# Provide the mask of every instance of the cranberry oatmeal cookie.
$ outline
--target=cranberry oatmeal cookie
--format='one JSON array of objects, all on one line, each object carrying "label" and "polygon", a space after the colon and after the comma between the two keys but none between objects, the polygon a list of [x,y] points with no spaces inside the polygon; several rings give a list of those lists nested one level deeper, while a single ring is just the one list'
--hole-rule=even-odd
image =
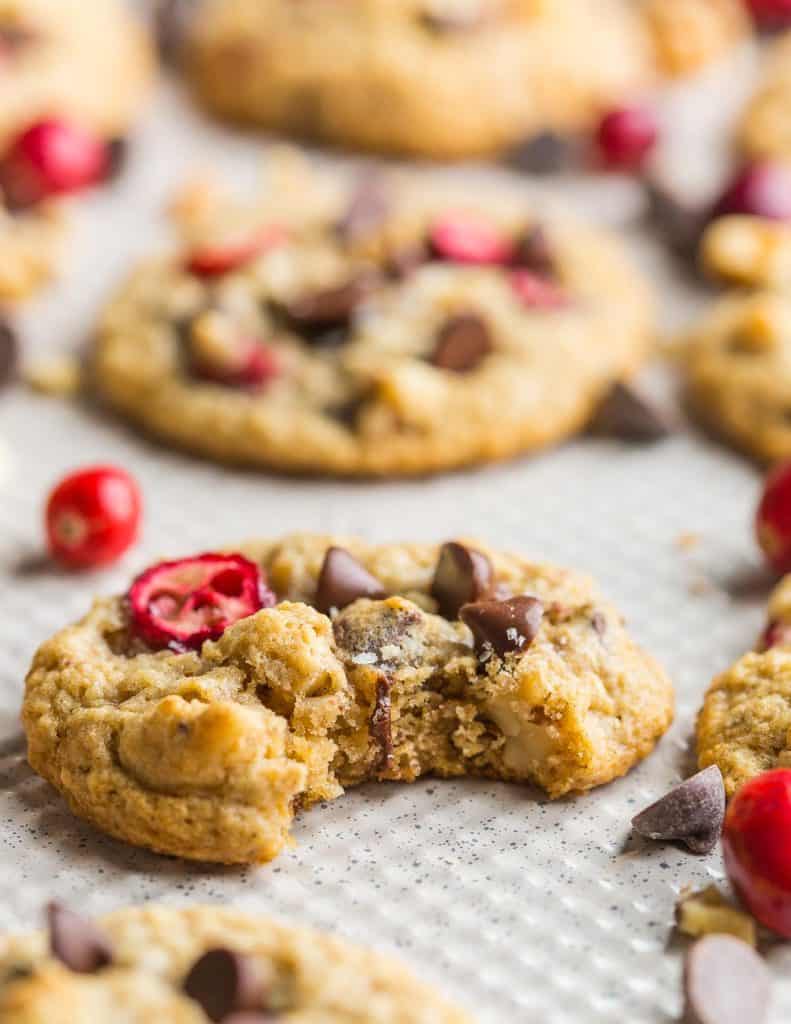
[{"label": "cranberry oatmeal cookie", "polygon": [[652,303],[646,286],[616,242],[596,231],[546,218],[515,192],[472,205],[465,190],[366,178],[354,189],[304,180],[292,170],[253,211],[192,193],[179,207],[185,240],[175,253],[142,265],[111,302],[99,325],[92,363],[96,391],[109,404],[152,435],[219,461],[294,471],[348,475],[391,475],[425,473],[508,457],[558,441],[582,428],[612,385],[636,371],[651,347]]},{"label": "cranberry oatmeal cookie", "polygon": [[713,681],[706,695],[697,722],[698,759],[701,768],[717,764],[722,772],[728,796],[732,796],[740,786],[754,776],[775,768],[791,768],[791,576],[786,576],[773,591],[768,604],[768,624],[757,645],[757,650],[746,654]]},{"label": "cranberry oatmeal cookie", "polygon": [[619,615],[584,577],[470,544],[371,546],[360,541],[298,534],[277,543],[250,544],[234,555],[210,554],[155,566],[136,579],[126,597],[99,600],[83,621],[55,636],[39,650],[28,678],[23,714],[31,765],[64,793],[74,812],[116,836],[161,852],[217,862],[262,862],[274,858],[286,844],[295,812],[368,780],[413,781],[423,775],[487,777],[541,786],[552,797],[588,790],[623,774],[649,753],[672,719],[673,691],[663,671],[629,639]]},{"label": "cranberry oatmeal cookie", "polygon": [[216,906],[175,909],[161,907],[127,908],[92,921],[59,904],[49,904],[48,932],[0,938],[0,1020],[7,1024],[148,1024],[155,1020],[175,1024],[274,1024],[278,1021],[309,1024],[471,1024],[471,1017],[449,1004],[392,958],[315,931],[291,927],[270,919]]}]

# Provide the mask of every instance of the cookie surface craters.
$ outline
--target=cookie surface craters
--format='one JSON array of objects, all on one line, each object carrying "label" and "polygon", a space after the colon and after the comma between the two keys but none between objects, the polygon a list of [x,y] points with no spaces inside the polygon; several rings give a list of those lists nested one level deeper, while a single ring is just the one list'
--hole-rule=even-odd
[{"label": "cookie surface craters", "polygon": [[[29,674],[23,712],[31,765],[63,792],[74,812],[116,836],[162,852],[211,861],[252,862],[273,859],[286,843],[295,810],[340,795],[345,787],[376,778],[411,781],[427,773],[447,777],[471,775],[536,784],[555,797],[592,788],[619,776],[649,752],[672,720],[673,691],[663,671],[628,638],[619,616],[584,577],[469,544],[480,558],[456,561],[460,577],[448,573],[447,558],[436,585],[441,549],[430,545],[372,546],[353,540],[298,534],[279,543],[246,545],[241,553],[258,564],[279,603],[238,621],[198,651],[152,650],[137,635],[128,604],[123,598],[99,600],[83,621],[55,636],[39,650]],[[325,569],[327,552],[340,547],[365,570],[356,579],[370,591],[370,577],[380,582],[385,598],[355,597],[347,558],[340,589],[337,568]],[[324,615],[315,609],[319,578],[330,575],[337,606]],[[448,619],[439,614],[435,591],[443,595]],[[475,577],[466,578],[464,565],[475,563]],[[482,576],[482,558],[491,570]]]},{"label": "cookie surface craters", "polygon": [[106,938],[112,957],[110,964],[90,973],[77,973],[51,952],[45,933],[0,939],[0,1016],[5,1024],[135,1024],[157,1020],[175,1024],[206,1024],[227,1006],[234,1007],[234,991],[216,981],[204,996],[198,985],[184,985],[194,965],[211,950],[223,951],[254,973],[260,984],[237,993],[238,1012],[244,1003],[251,1020],[338,1024],[351,1021],[370,1024],[471,1024],[470,1018],[417,979],[397,960],[318,932],[291,927],[269,919],[214,906],[179,910],[166,908],[124,909],[97,920],[96,926]]}]

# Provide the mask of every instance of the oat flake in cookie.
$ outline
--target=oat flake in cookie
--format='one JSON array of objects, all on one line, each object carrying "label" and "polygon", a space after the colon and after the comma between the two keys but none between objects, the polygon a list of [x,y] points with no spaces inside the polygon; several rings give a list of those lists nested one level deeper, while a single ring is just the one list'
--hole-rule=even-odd
[{"label": "oat flake in cookie", "polygon": [[[378,778],[408,782],[428,774],[445,777],[470,775],[539,785],[553,797],[588,790],[621,775],[649,753],[672,719],[673,695],[667,676],[626,634],[620,617],[585,577],[459,540],[443,546],[405,544],[373,546],[351,539],[296,534],[279,542],[246,544],[240,552],[169,562],[140,576],[125,596],[98,601],[84,619],[43,644],[29,673],[23,711],[31,765],[61,791],[75,813],[117,837],[162,852],[214,862],[262,862],[274,858],[286,844],[295,812],[341,795],[346,787]],[[460,558],[460,546],[475,556]]]},{"label": "oat flake in cookie", "polygon": [[122,909],[92,922],[59,905],[49,908],[49,932],[0,937],[0,1019],[6,1024],[205,1024],[211,1022],[257,1024],[284,1022],[321,1024],[351,1021],[367,1024],[472,1024],[470,1017],[413,976],[400,962],[370,949],[354,946],[324,933],[288,926],[273,920],[217,906],[182,909],[154,907]]},{"label": "oat flake in cookie", "polygon": [[343,183],[313,174],[291,157],[275,162],[259,205],[245,208],[213,191],[189,190],[176,206],[183,238],[175,253],[140,266],[109,304],[99,324],[92,358],[94,386],[102,399],[153,436],[216,460],[295,472],[388,476],[431,472],[504,458],[555,443],[582,428],[613,384],[637,370],[651,348],[652,304],[647,287],[616,241],[598,232],[541,215],[517,190],[474,202],[463,188],[433,186],[410,176],[392,181]]}]

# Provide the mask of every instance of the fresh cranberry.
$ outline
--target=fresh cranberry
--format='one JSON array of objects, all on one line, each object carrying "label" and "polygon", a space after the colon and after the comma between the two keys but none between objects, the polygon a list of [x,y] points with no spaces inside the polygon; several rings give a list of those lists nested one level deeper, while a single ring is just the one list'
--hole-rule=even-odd
[{"label": "fresh cranberry", "polygon": [[218,639],[227,628],[236,622],[276,603],[275,595],[268,587],[262,572],[256,564],[237,554],[228,555],[209,553],[194,557],[161,563],[147,570],[134,581],[128,595],[133,626],[138,635],[153,648],[198,649],[207,639]]},{"label": "fresh cranberry", "polygon": [[614,169],[635,170],[641,167],[657,143],[659,133],[657,121],[653,111],[644,107],[626,107],[609,111],[601,118],[596,131],[596,144],[603,163],[607,166]]},{"label": "fresh cranberry", "polygon": [[712,218],[732,214],[744,214],[778,220],[791,220],[791,167],[779,162],[761,161],[749,164],[742,168],[729,184],[713,208]]},{"label": "fresh cranberry", "polygon": [[770,29],[779,29],[791,25],[791,0],[747,0],[747,4],[756,22],[760,27]]},{"label": "fresh cranberry", "polygon": [[185,268],[191,273],[201,277],[214,277],[226,274],[248,263],[266,251],[284,243],[288,236],[286,229],[279,225],[273,224],[258,230],[251,235],[219,243],[196,247],[188,255]]},{"label": "fresh cranberry", "polygon": [[758,650],[764,652],[778,646],[787,646],[791,645],[791,623],[779,621],[770,621],[761,635],[757,647]]},{"label": "fresh cranberry", "polygon": [[81,126],[61,119],[47,119],[39,122],[26,129],[11,143],[0,163],[0,186],[8,206],[15,208],[24,208],[51,196],[74,192],[98,183],[106,176],[109,166],[109,151],[106,143]]},{"label": "fresh cranberry", "polygon": [[259,390],[272,380],[276,379],[282,371],[281,361],[277,351],[254,340],[244,340],[240,343],[239,350],[227,363],[204,363],[197,361],[193,367],[197,376],[223,385],[255,391]]},{"label": "fresh cranberry", "polygon": [[725,865],[730,879],[743,902],[760,922],[786,938],[791,938],[791,769],[778,769],[757,776],[743,785],[730,802],[726,815],[722,840]]},{"label": "fresh cranberry", "polygon": [[791,462],[784,462],[771,471],[766,479],[762,496],[757,511],[755,523],[757,538],[768,562],[779,574],[791,571]]},{"label": "fresh cranberry", "polygon": [[556,309],[567,305],[567,296],[560,286],[547,278],[524,269],[518,269],[511,272],[511,283],[515,293],[524,305],[532,309]]},{"label": "fresh cranberry", "polygon": [[430,228],[429,236],[431,247],[435,256],[442,260],[458,263],[484,265],[507,264],[513,257],[515,247],[513,242],[490,223],[471,214],[455,212],[447,214],[437,219]]},{"label": "fresh cranberry", "polygon": [[140,524],[142,503],[138,486],[128,473],[113,466],[101,465],[80,470],[64,478],[49,496],[46,508],[46,526],[49,549],[54,558],[69,568],[91,568],[111,563],[121,556],[136,540]]}]

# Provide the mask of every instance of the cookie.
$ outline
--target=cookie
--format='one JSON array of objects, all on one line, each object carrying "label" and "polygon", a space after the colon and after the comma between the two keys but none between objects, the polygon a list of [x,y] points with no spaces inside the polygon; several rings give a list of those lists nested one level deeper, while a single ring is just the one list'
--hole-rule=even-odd
[{"label": "cookie", "polygon": [[270,861],[287,843],[294,812],[339,796],[350,786],[376,779],[411,782],[424,775],[485,777],[539,785],[554,798],[591,789],[623,774],[650,751],[672,721],[673,690],[663,671],[629,639],[620,617],[585,577],[471,544],[372,546],[356,540],[297,534],[276,543],[251,544],[230,555],[210,554],[153,567],[136,580],[126,597],[100,600],[80,623],[56,635],[38,651],[28,678],[23,713],[30,764],[63,793],[75,813],[115,836],[155,850],[196,859],[229,863]]},{"label": "cookie", "polygon": [[640,366],[650,349],[653,311],[648,289],[619,246],[603,233],[546,217],[520,195],[506,192],[476,204],[462,188],[431,186],[409,179],[397,186],[367,178],[354,187],[332,187],[290,169],[253,210],[226,204],[214,195],[191,192],[179,207],[186,240],[173,254],[144,263],[114,297],[100,322],[92,362],[95,389],[104,401],[155,437],[215,460],[295,472],[380,476],[425,473],[500,459],[552,444],[582,428],[607,391]]},{"label": "cookie", "polygon": [[692,73],[727,53],[748,35],[750,24],[744,0],[642,0],[642,8],[655,44],[657,62],[662,73],[673,77]]},{"label": "cookie", "polygon": [[791,31],[773,44],[766,58],[759,86],[747,107],[739,127],[737,141],[745,154],[753,158],[770,158],[791,159]]},{"label": "cookie", "polygon": [[703,269],[711,277],[730,284],[751,288],[784,290],[791,288],[791,224],[785,221],[745,215],[730,215],[717,218],[710,223],[703,234],[700,245],[700,257]]},{"label": "cookie", "polygon": [[547,128],[575,130],[583,127],[618,97],[636,92],[652,75],[652,51],[645,27],[630,0],[406,0],[355,0],[352,4],[311,0],[296,5],[285,0],[211,0],[200,10],[186,46],[186,69],[199,98],[214,114],[282,132],[370,150],[436,158],[456,158],[501,150]]},{"label": "cookie", "polygon": [[728,796],[732,796],[740,786],[754,776],[774,768],[791,767],[791,627],[791,576],[787,576],[772,592],[768,608],[769,624],[758,644],[759,650],[748,653],[713,681],[706,695],[697,722],[697,746],[699,766],[719,765]]},{"label": "cookie", "polygon": [[166,1021],[170,1024],[273,1024],[279,1020],[320,1024],[352,1020],[367,1024],[470,1024],[472,1018],[437,995],[396,960],[320,932],[288,926],[271,919],[217,906],[176,909],[151,906],[119,910],[94,922],[61,905],[52,903],[48,909],[48,933],[0,937],[0,1018],[7,1024],[98,1024],[103,1021]]}]

